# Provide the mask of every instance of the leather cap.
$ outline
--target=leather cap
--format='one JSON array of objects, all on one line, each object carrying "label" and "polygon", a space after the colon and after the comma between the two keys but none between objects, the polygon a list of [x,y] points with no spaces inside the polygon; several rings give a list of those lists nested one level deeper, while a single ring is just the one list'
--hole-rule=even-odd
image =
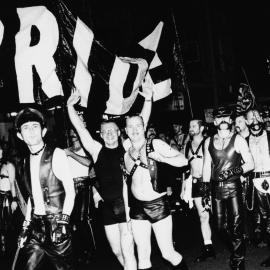
[{"label": "leather cap", "polygon": [[222,117],[232,116],[232,110],[229,108],[224,106],[220,106],[222,107],[219,107],[213,110],[213,118],[217,118]]},{"label": "leather cap", "polygon": [[36,121],[34,122],[39,122],[43,128],[45,125],[45,119],[42,113],[39,111],[33,108],[28,107],[26,108],[25,108],[18,113],[15,119],[14,125],[15,123],[15,127],[18,131],[23,124],[27,122],[31,122]]}]

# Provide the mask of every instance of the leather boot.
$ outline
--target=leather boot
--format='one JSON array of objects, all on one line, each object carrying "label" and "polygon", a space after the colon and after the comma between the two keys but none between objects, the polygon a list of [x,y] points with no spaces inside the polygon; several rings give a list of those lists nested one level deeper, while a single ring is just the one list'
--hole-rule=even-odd
[{"label": "leather boot", "polygon": [[182,258],[181,262],[177,265],[172,268],[172,269],[177,270],[188,270],[187,264],[186,263],[184,259]]},{"label": "leather boot", "polygon": [[216,258],[216,255],[213,247],[212,244],[208,244],[203,247],[203,251],[202,251],[201,255],[200,255],[196,258],[194,262],[202,262],[206,260],[208,258]]}]

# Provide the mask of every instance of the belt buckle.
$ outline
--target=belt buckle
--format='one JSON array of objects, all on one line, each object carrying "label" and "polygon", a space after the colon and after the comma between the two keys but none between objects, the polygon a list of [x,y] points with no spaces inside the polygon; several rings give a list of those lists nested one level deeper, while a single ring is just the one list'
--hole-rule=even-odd
[{"label": "belt buckle", "polygon": [[225,183],[226,182],[221,181],[220,183],[219,181],[219,186],[222,187],[224,187]]}]

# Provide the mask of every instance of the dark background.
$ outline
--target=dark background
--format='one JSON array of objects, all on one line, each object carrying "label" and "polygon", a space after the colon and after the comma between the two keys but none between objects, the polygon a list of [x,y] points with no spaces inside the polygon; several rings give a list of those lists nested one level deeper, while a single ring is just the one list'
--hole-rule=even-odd
[{"label": "dark background", "polygon": [[164,118],[176,118],[185,122],[191,115],[191,108],[194,115],[203,115],[203,110],[222,104],[231,104],[236,102],[240,82],[250,84],[258,103],[267,103],[270,97],[269,90],[269,67],[267,63],[269,56],[269,8],[266,1],[249,2],[243,1],[232,1],[190,0],[177,2],[164,1],[160,4],[148,1],[144,3],[140,1],[133,5],[121,4],[110,4],[109,6],[102,1],[91,1],[89,16],[84,16],[90,18],[96,37],[102,41],[105,45],[117,54],[125,52],[132,43],[136,42],[149,33],[151,28],[161,17],[170,21],[173,15],[180,40],[180,44],[187,84],[185,88],[180,89],[184,94],[185,107],[183,111],[174,111],[168,110],[168,106],[179,89],[173,89],[174,93],[169,98],[155,103],[152,116],[153,120]]},{"label": "dark background", "polygon": [[[175,21],[175,26],[179,36],[180,45],[179,49],[183,60],[182,64],[185,74],[185,85],[180,85],[181,81],[174,82],[172,95],[165,99],[154,103],[152,116],[151,120],[163,126],[169,123],[168,119],[176,119],[187,123],[192,114],[204,117],[203,109],[215,107],[220,104],[235,104],[240,82],[249,83],[256,97],[258,103],[268,103],[270,99],[269,89],[269,68],[267,62],[269,55],[269,8],[266,1],[246,2],[242,0],[232,1],[191,0],[187,1],[143,1],[130,2],[126,1],[80,0],[65,0],[66,4],[93,30],[95,37],[110,51],[120,56],[130,53],[132,45],[136,43],[149,34],[160,20],[167,22],[172,25],[172,17]],[[171,105],[177,98],[180,91],[184,96],[184,110],[173,110]],[[8,111],[12,106],[6,103],[4,98],[12,92],[3,91],[0,111]],[[170,63],[172,56],[171,49],[171,42],[168,36],[168,50],[163,50],[163,57]],[[16,33],[18,25],[15,18],[9,18],[11,29],[10,35]],[[98,108],[99,104],[91,104],[91,108],[86,109],[86,117]],[[19,0],[16,4],[28,6],[32,0]],[[139,99],[133,109],[139,112],[143,101]],[[16,82],[10,82],[12,89],[16,89]],[[95,80],[95,85],[99,88],[99,82]],[[5,61],[0,68],[5,69]],[[94,131],[98,126],[91,126],[91,127]]]}]

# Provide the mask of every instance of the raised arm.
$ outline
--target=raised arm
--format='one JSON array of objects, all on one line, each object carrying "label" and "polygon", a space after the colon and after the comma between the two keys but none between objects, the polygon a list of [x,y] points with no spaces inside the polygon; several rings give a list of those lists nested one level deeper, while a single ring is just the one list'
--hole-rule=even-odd
[{"label": "raised arm", "polygon": [[204,150],[203,167],[203,182],[210,182],[211,176],[211,167],[212,159],[208,149],[210,141],[210,138],[207,138],[204,145]]},{"label": "raised arm", "polygon": [[151,113],[152,108],[153,96],[153,84],[150,79],[146,77],[144,82],[142,83],[142,87],[143,91],[138,93],[141,94],[145,99],[144,104],[142,110],[140,114],[143,119],[144,123],[144,126],[145,130],[146,130]]},{"label": "raised arm", "polygon": [[239,135],[237,135],[235,142],[235,147],[237,151],[238,152],[240,153],[244,162],[242,165],[243,172],[244,174],[254,169],[254,161],[251,153],[246,140],[242,137]]},{"label": "raised arm", "polygon": [[65,152],[67,156],[68,156],[72,158],[81,164],[88,167],[93,166],[93,161],[90,157],[86,156],[82,156],[75,153],[69,148],[67,148],[63,150],[65,151]]},{"label": "raised arm", "polygon": [[149,157],[152,158],[157,161],[166,163],[172,166],[179,167],[185,166],[189,163],[188,162],[184,155],[180,152],[179,151],[172,148],[166,143],[163,141],[159,139],[154,139],[153,142],[154,152],[149,153]]},{"label": "raised arm", "polygon": [[75,90],[70,96],[68,100],[67,101],[67,107],[68,113],[70,120],[77,132],[84,147],[90,154],[93,158],[94,162],[95,160],[96,162],[97,156],[101,148],[101,144],[95,140],[94,140],[85,126],[83,122],[78,115],[74,107],[75,104],[79,102],[80,98],[79,92]]}]

